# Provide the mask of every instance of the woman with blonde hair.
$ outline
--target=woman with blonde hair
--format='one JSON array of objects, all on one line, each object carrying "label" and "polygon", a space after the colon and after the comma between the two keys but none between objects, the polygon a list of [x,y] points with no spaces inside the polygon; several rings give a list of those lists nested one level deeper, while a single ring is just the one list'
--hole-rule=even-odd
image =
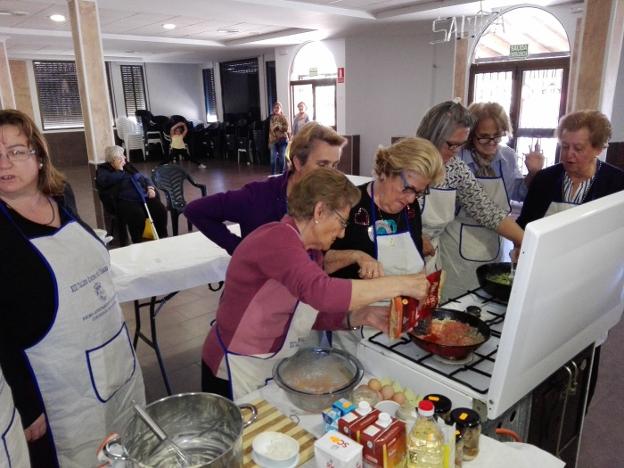
[{"label": "woman with blonde hair", "polygon": [[321,330],[345,329],[365,324],[385,332],[388,328],[387,310],[370,310],[365,305],[402,294],[422,299],[429,287],[423,274],[378,278],[367,281],[330,278],[323,269],[323,252],[328,250],[335,239],[343,236],[348,223],[347,218],[351,209],[359,200],[360,192],[344,175],[332,169],[320,168],[308,173],[293,188],[288,198],[288,214],[281,221],[264,224],[242,240],[234,252],[226,274],[225,287],[216,316],[216,323],[210,331],[203,347],[202,390],[238,398],[261,387],[272,375],[272,369],[276,361],[293,355],[312,329]]}]

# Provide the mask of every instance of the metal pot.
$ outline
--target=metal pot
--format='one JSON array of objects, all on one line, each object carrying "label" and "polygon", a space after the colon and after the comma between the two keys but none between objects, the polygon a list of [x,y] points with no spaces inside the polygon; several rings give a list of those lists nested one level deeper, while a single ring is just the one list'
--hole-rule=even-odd
[{"label": "metal pot", "polygon": [[[218,395],[206,393],[187,393],[166,397],[147,405],[145,409],[181,450],[190,462],[189,467],[233,468],[242,466],[242,441],[243,429],[256,420],[257,410],[253,405],[245,404],[238,406],[231,401]],[[180,466],[179,459],[167,442],[161,442],[142,420],[136,414],[121,434],[119,439],[106,444],[104,451],[107,457],[112,460],[126,460],[126,466],[157,468]],[[243,420],[241,409],[251,410],[251,416],[247,421]],[[111,450],[110,443],[123,443],[122,450]]]},{"label": "metal pot", "polygon": [[441,308],[433,310],[431,318],[440,320],[447,319],[458,321],[469,325],[477,330],[484,338],[481,342],[469,345],[446,345],[438,343],[430,339],[426,336],[419,336],[410,331],[409,335],[413,342],[430,353],[435,354],[447,359],[454,360],[460,360],[466,358],[471,352],[475,350],[489,339],[490,335],[490,329],[488,325],[478,318],[468,313],[450,309],[444,309]]},{"label": "metal pot", "polygon": [[494,263],[481,265],[477,268],[476,272],[479,284],[483,289],[494,297],[504,302],[508,302],[511,291],[511,285],[507,285],[491,281],[491,276],[505,273],[509,274],[511,271],[511,264],[508,262],[504,262],[500,263]]}]

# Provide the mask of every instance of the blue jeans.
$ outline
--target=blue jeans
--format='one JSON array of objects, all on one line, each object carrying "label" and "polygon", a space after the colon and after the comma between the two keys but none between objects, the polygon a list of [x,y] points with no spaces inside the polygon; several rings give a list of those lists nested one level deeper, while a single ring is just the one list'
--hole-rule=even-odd
[{"label": "blue jeans", "polygon": [[270,145],[269,144],[270,152],[271,174],[280,174],[284,172],[285,168],[285,152],[288,144],[288,140],[280,140]]}]

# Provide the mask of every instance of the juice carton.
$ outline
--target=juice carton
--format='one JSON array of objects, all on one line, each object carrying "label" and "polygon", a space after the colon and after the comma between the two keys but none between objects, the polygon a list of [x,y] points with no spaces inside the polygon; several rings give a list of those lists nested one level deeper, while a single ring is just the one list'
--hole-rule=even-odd
[{"label": "juice carton", "polygon": [[397,419],[393,418],[387,413],[381,413],[375,422],[364,429],[361,434],[360,438],[360,442],[363,446],[363,450],[364,466],[371,468],[403,468],[405,465],[407,449],[406,442],[406,427],[404,422]]},{"label": "juice carton", "polygon": [[359,442],[361,431],[376,420],[380,412],[379,410],[371,407],[369,403],[365,401],[361,401],[358,405],[357,409],[341,417],[338,421],[338,430],[357,442]]},{"label": "juice carton", "polygon": [[325,468],[329,467],[336,468],[362,468],[362,446],[344,435],[335,431],[330,431],[314,443],[314,454],[317,468]]},{"label": "juice carton", "polygon": [[328,432],[333,430],[338,431],[338,419],[342,416],[340,411],[332,407],[326,409],[322,411],[322,416],[324,424],[324,432]]},{"label": "juice carton", "polygon": [[343,416],[348,413],[355,410],[356,406],[350,401],[346,399],[342,398],[332,403],[332,408],[333,408],[339,411],[341,416]]}]

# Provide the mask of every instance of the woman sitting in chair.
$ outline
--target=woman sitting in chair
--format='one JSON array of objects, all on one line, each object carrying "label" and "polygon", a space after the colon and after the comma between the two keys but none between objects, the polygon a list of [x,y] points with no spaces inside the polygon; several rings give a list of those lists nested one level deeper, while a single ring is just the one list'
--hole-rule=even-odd
[{"label": "woman sitting in chair", "polygon": [[147,215],[145,208],[145,204],[151,215],[159,237],[167,237],[167,210],[158,197],[156,190],[148,179],[140,173],[133,165],[126,162],[123,148],[119,146],[110,146],[105,149],[105,158],[106,162],[98,167],[96,175],[96,183],[102,190],[106,190],[116,203],[118,214],[128,226],[131,238],[133,243],[138,243],[142,241]]}]

